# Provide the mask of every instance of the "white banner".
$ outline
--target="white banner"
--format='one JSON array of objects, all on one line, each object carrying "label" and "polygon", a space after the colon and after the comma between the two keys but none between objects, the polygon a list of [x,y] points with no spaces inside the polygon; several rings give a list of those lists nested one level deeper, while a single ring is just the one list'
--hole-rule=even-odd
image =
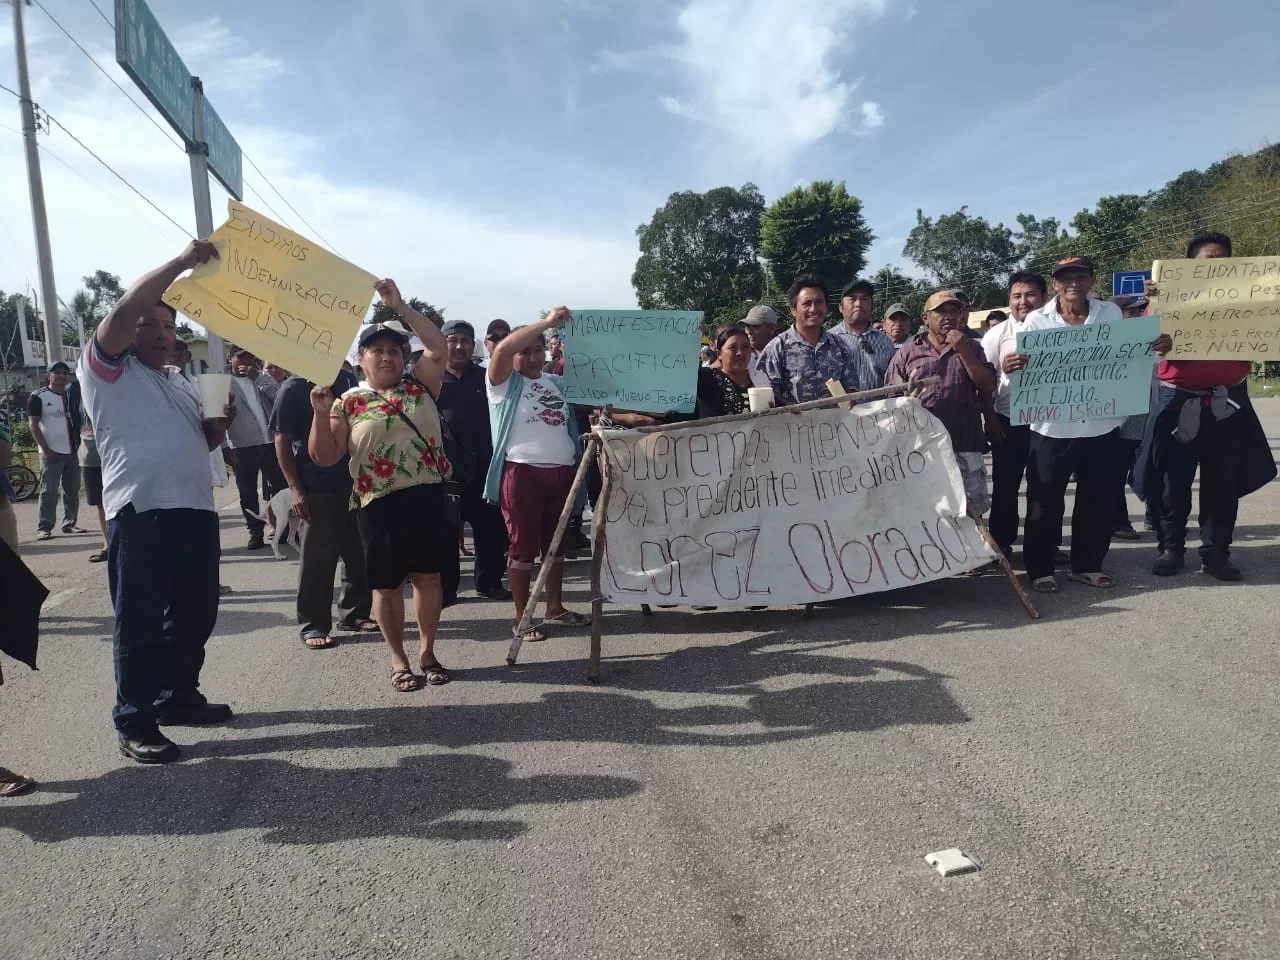
[{"label": "white banner", "polygon": [[647,435],[629,430],[604,430],[611,487],[601,588],[610,602],[734,606],[802,604],[900,588],[956,575],[996,558],[966,512],[963,485],[947,431],[915,398],[900,397],[856,406],[849,412],[836,407],[795,413],[782,409],[748,420],[719,425],[697,425]]}]

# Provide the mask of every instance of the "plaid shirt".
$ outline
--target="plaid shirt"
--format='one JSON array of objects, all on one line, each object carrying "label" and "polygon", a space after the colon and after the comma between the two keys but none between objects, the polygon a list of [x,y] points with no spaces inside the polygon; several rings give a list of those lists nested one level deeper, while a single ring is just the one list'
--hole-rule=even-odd
[{"label": "plaid shirt", "polygon": [[792,326],[768,344],[762,355],[762,365],[769,378],[778,406],[797,403],[831,396],[825,384],[830,379],[838,380],[849,394],[882,386],[870,356],[824,330],[817,346],[809,345]]},{"label": "plaid shirt", "polygon": [[828,332],[848,343],[855,350],[860,351],[870,356],[879,380],[874,386],[883,386],[889,366],[897,352],[897,348],[887,334],[870,326],[863,334],[854,333],[846,323],[842,322]]},{"label": "plaid shirt", "polygon": [[[979,391],[970,378],[960,358],[950,346],[938,351],[929,341],[926,333],[922,332],[905,343],[898,351],[888,370],[886,385],[906,382],[913,375],[917,378],[939,376],[942,382],[926,390],[921,403],[948,429],[955,452],[986,452],[987,446],[983,425]],[[984,357],[980,344],[971,338],[968,345],[978,363],[994,370]]]}]

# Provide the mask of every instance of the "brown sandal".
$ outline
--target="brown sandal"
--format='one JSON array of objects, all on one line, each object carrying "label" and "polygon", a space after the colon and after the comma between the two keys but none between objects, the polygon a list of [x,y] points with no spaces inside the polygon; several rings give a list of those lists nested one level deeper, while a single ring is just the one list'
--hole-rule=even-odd
[{"label": "brown sandal", "polygon": [[421,667],[424,672],[424,678],[427,684],[434,685],[442,685],[450,682],[452,678],[448,670],[437,660],[430,662],[421,662]]},{"label": "brown sandal", "polygon": [[9,797],[22,795],[34,788],[35,784],[34,780],[4,768],[0,766],[0,797]]},{"label": "brown sandal", "polygon": [[410,669],[401,668],[392,671],[390,676],[392,688],[399,692],[413,692],[421,689],[423,678],[413,673]]}]

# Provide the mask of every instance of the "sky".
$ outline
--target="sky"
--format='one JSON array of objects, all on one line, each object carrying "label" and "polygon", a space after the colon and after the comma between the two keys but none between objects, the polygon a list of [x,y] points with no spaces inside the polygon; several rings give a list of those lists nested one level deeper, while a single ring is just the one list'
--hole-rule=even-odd
[{"label": "sky", "polygon": [[[246,202],[403,289],[479,326],[498,316],[519,324],[560,303],[586,308],[631,308],[637,229],[673,192],[755,182],[769,201],[813,179],[845,180],[876,234],[869,267],[904,264],[900,250],[919,209],[934,217],[960,208],[1012,226],[1019,211],[1067,219],[1105,194],[1152,190],[1183,171],[1264,146],[1280,135],[1280,59],[1273,50],[1280,9],[1275,0],[1226,0],[1210,8],[1191,0],[1082,0],[1070,5],[1002,0],[369,0],[356,4],[322,0],[151,0],[152,10],[248,158]],[[183,229],[167,221],[56,127],[40,139],[57,289],[68,302],[87,273],[104,268],[128,281],[179,252],[195,229],[188,159],[55,26],[39,5],[25,8],[34,99]],[[0,91],[0,291],[39,288],[17,100]],[[89,0],[40,1],[152,118],[159,116],[115,62],[113,31]],[[8,6],[0,27],[0,83],[17,88]],[[226,192],[212,185],[215,225],[225,219]],[[95,0],[108,19],[113,0]]]}]

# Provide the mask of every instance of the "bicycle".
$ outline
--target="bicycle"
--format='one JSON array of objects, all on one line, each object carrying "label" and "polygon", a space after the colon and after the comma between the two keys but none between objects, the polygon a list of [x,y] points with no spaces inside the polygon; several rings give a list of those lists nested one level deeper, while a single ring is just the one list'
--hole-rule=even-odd
[{"label": "bicycle", "polygon": [[7,469],[7,476],[13,490],[15,502],[23,502],[35,496],[39,488],[39,477],[28,467],[18,464],[12,464]]}]

